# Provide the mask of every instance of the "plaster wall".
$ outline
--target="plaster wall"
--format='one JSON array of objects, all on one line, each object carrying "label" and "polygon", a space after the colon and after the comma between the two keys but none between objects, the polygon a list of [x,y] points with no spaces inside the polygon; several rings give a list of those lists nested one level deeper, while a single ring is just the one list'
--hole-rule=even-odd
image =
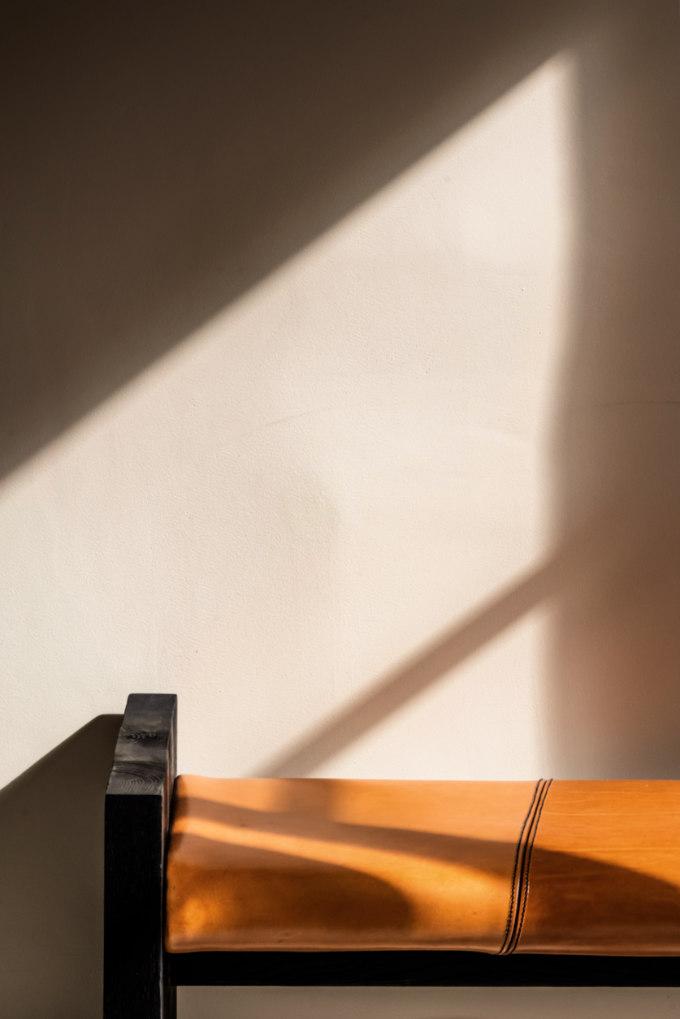
[{"label": "plaster wall", "polygon": [[[677,27],[674,3],[518,5],[513,23],[504,4],[425,4],[420,22],[410,4],[376,5],[240,5],[192,16],[179,5],[152,36],[146,14],[72,13],[38,24],[17,13],[14,31],[3,388],[3,476],[0,482],[2,718],[0,817],[7,833],[0,855],[6,906],[0,913],[0,993],[13,1017],[96,1015],[100,959],[100,800],[116,719],[132,689],[179,693],[181,769],[209,774],[300,774],[378,777],[527,778],[541,775],[678,776],[680,605],[679,449]],[[457,1017],[674,1014],[680,1006],[676,991],[192,991],[181,993],[182,1015]]]}]

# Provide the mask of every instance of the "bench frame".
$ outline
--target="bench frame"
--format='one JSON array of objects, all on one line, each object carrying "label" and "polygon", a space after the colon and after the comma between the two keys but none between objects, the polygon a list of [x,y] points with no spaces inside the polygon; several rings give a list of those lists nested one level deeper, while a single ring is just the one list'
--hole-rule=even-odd
[{"label": "bench frame", "polygon": [[387,986],[647,986],[680,987],[680,960],[672,957],[619,957],[522,954],[503,956],[467,952],[433,951],[274,952],[217,952],[170,954],[164,951],[165,861],[176,766],[177,698],[174,694],[130,694],[116,746],[105,802],[104,985],[104,1019],[176,1019],[176,986],[192,985]]}]

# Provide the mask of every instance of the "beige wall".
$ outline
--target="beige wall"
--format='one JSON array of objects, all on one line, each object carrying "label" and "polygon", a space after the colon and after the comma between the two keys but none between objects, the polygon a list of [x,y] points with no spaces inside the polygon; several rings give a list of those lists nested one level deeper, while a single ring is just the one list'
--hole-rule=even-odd
[{"label": "beige wall", "polygon": [[[678,774],[680,614],[678,254],[677,29],[674,2],[556,4],[473,3],[380,3],[183,6],[69,10],[10,18],[10,150],[0,422],[1,645],[3,653],[0,821],[9,835],[0,851],[0,878],[9,906],[0,917],[0,984],[14,1016],[93,1016],[99,992],[100,796],[116,720],[129,690],[176,690],[180,697],[180,767],[209,774],[285,773],[401,777],[502,777]],[[663,993],[388,992],[192,992],[182,993],[182,1015],[213,1018],[232,1008],[245,1015],[327,1015],[480,1016],[669,1013],[680,999]],[[50,958],[45,981],[35,981],[36,959]],[[81,727],[86,727],[45,761],[34,763]]]}]

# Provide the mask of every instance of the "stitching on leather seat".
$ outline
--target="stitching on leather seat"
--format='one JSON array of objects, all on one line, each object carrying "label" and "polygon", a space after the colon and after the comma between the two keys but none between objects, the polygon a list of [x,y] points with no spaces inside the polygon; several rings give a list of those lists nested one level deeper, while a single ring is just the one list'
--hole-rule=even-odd
[{"label": "stitching on leather seat", "polygon": [[518,836],[515,853],[511,886],[510,902],[503,940],[498,954],[505,955],[514,951],[519,939],[525,915],[531,854],[541,812],[552,780],[539,779],[535,785],[529,806]]},{"label": "stitching on leather seat", "polygon": [[507,918],[499,953],[503,954],[508,940],[519,900],[518,891],[518,885],[520,850],[523,843],[524,834],[533,812],[541,784],[541,780],[538,780],[534,787],[527,811],[519,831],[515,848],[509,905]]},{"label": "stitching on leather seat", "polygon": [[531,863],[533,848],[543,809],[553,780],[549,779],[543,783],[528,831],[524,855],[522,872],[520,876],[521,896],[522,904],[518,919],[515,924],[513,933],[508,943],[505,954],[510,954],[514,952],[521,938],[528,900]]}]

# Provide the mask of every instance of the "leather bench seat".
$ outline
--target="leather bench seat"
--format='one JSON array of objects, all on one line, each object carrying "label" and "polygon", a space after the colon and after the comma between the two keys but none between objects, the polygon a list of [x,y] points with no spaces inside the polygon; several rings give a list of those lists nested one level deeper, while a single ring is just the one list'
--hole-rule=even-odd
[{"label": "leather bench seat", "polygon": [[182,775],[177,779],[167,864],[166,949],[171,952],[291,950],[449,949],[496,953],[525,952],[620,955],[680,955],[680,781],[579,781],[501,782],[290,779],[216,779]]}]

